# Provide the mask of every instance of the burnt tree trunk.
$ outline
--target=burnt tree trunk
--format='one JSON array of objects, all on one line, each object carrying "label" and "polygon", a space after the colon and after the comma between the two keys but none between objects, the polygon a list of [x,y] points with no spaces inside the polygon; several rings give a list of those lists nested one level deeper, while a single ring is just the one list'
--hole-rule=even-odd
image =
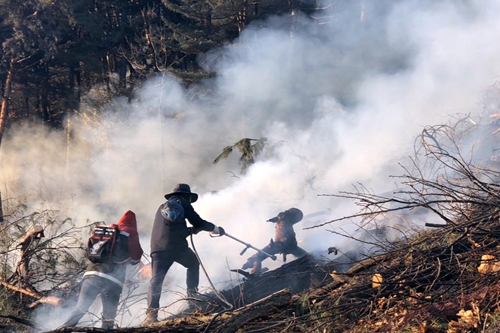
[{"label": "burnt tree trunk", "polygon": [[12,83],[15,71],[15,60],[11,59],[7,76],[1,105],[0,110],[0,146],[3,136],[8,116],[9,102],[11,94],[12,88]]},{"label": "burnt tree trunk", "polygon": [[39,100],[40,98],[40,105],[39,103],[40,108],[39,110],[42,116],[42,120],[44,124],[51,123],[52,123],[53,119],[52,119],[50,111],[50,107],[48,95],[49,94],[48,90],[49,82],[49,71],[46,65],[43,68],[43,79],[42,83],[40,87]]},{"label": "burnt tree trunk", "polygon": [[125,95],[126,93],[127,81],[127,73],[128,65],[126,59],[123,57],[119,56],[116,60],[116,68],[118,72],[119,78],[118,88],[119,94]]},{"label": "burnt tree trunk", "polygon": [[[7,76],[5,83],[5,87],[1,104],[0,109],[0,146],[6,126],[7,118],[8,120],[9,102],[11,94],[13,78],[15,73],[15,60],[11,59]],[[2,203],[1,190],[0,192],[0,223],[4,223],[3,214]]]},{"label": "burnt tree trunk", "polygon": [[69,83],[69,87],[70,93],[68,106],[71,111],[75,111],[79,109],[80,103],[81,78],[80,69],[78,63],[74,63],[70,65]]}]

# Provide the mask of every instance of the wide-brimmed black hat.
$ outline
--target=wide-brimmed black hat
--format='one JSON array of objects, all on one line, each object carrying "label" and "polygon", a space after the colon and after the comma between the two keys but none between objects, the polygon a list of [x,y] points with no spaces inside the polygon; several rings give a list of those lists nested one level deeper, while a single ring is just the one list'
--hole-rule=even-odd
[{"label": "wide-brimmed black hat", "polygon": [[181,194],[189,194],[191,199],[190,201],[193,203],[197,201],[198,197],[198,193],[192,193],[188,184],[180,183],[175,186],[175,187],[171,193],[165,194],[164,198],[168,199],[172,196],[174,195]]},{"label": "wide-brimmed black hat", "polygon": [[290,223],[294,224],[302,220],[303,216],[303,212],[299,209],[293,207],[285,211],[281,212],[276,216],[266,221],[270,222],[273,222],[286,221]]}]

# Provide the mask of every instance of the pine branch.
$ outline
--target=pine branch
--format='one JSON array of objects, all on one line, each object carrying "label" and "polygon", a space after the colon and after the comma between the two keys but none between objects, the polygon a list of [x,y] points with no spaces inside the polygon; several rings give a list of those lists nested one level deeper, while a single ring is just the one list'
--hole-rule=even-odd
[{"label": "pine branch", "polygon": [[[241,155],[239,159],[239,162],[241,166],[241,173],[245,173],[248,167],[254,163],[255,163],[255,159],[262,151],[264,147],[267,140],[266,138],[256,139],[247,138],[243,138],[231,146],[225,147],[222,152],[213,162],[214,164],[218,163],[222,159],[227,159],[232,152],[234,148],[237,148]],[[252,144],[252,141],[256,141],[256,143]]]},{"label": "pine branch", "polygon": [[221,159],[227,159],[232,152],[233,148],[233,146],[228,146],[224,148],[221,154],[217,156],[213,162],[213,164],[217,164]]}]

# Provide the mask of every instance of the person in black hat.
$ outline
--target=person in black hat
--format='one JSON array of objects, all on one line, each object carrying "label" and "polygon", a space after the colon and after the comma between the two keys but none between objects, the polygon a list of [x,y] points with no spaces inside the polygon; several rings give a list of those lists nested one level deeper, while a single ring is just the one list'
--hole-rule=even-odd
[{"label": "person in black hat", "polygon": [[[282,212],[281,212],[276,216],[266,221],[269,222],[276,223],[274,241],[272,238],[268,245],[261,250],[264,252],[272,255],[280,253],[283,254],[284,261],[286,261],[286,255],[291,254],[296,257],[300,257],[307,254],[307,252],[298,246],[295,233],[292,226],[303,219],[303,215],[302,211],[296,208],[291,208]],[[249,276],[254,277],[260,275],[261,269],[261,262],[268,257],[259,252],[246,259],[248,260],[242,267],[243,271],[245,269],[252,268]]]},{"label": "person in black hat", "polygon": [[[195,211],[191,204],[197,201],[198,194],[192,193],[189,185],[181,183],[174,188],[173,192],[165,195],[166,202],[161,205],[157,210],[152,231],[151,242],[152,275],[148,293],[148,307],[143,325],[147,325],[158,321],[158,311],[163,281],[171,265],[176,262],[187,268],[187,277],[186,281],[188,296],[192,297],[196,294],[199,282],[199,263],[195,254],[188,246],[186,238],[191,233],[195,234],[202,230],[218,235],[224,235],[224,229],[213,224],[201,218]],[[194,227],[188,229],[185,219]]]}]

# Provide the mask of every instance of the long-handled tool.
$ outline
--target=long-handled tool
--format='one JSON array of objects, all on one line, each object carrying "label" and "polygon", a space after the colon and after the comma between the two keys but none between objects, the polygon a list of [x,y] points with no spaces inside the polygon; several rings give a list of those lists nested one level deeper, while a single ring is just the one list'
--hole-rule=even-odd
[{"label": "long-handled tool", "polygon": [[264,255],[267,257],[271,258],[273,261],[277,260],[277,257],[261,250],[255,247],[250,244],[243,241],[231,235],[226,232],[224,235],[246,246],[240,253],[240,255],[243,255],[249,247]]}]

